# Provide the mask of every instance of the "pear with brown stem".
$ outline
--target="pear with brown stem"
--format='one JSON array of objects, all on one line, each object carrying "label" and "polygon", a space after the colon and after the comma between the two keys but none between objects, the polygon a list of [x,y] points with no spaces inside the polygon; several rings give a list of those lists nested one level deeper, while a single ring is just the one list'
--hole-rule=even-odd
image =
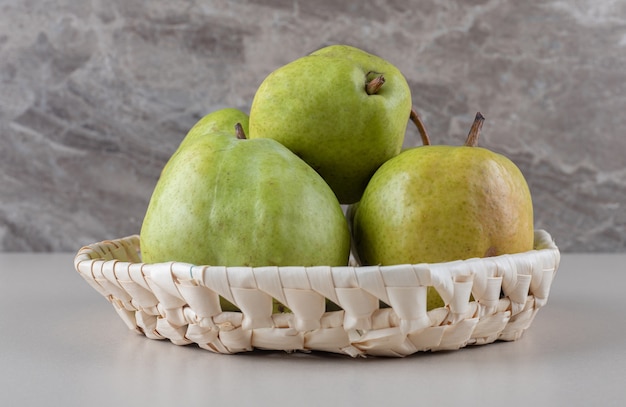
[{"label": "pear with brown stem", "polygon": [[[383,164],[373,176],[353,214],[352,227],[354,243],[358,256],[363,264],[378,265],[434,263],[523,252],[533,249],[534,236],[532,199],[526,180],[517,166],[509,158],[477,145],[484,117],[478,112],[464,146],[426,145],[406,150]],[[429,295],[429,309],[444,305],[438,295]]]},{"label": "pear with brown stem", "polygon": [[411,92],[406,79],[397,67],[380,57],[350,46],[342,45],[331,45],[295,60],[273,71],[262,81],[253,99],[250,112],[250,139],[270,138],[278,141],[287,147],[317,171],[331,187],[342,204],[351,204],[359,200],[370,178],[378,167],[401,151],[411,108]]}]

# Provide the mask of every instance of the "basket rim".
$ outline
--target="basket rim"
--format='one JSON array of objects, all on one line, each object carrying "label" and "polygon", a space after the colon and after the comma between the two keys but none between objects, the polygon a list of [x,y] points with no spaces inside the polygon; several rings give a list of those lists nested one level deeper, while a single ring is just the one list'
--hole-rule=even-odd
[{"label": "basket rim", "polygon": [[[155,263],[142,262],[140,258],[140,234],[134,234],[123,237],[92,243],[81,247],[75,255],[74,260],[75,269],[79,267],[79,263],[86,261],[103,261],[102,246],[112,246],[114,250],[124,250],[128,256],[139,261],[130,261],[131,264],[140,264],[144,272],[149,272],[151,267],[167,264],[187,265],[191,267],[231,269],[265,269],[269,267],[277,269],[300,267],[307,269],[323,267],[333,269],[342,269],[349,268],[357,270],[375,267],[381,270],[391,270],[400,266],[430,266],[439,265],[443,266],[457,264],[461,262],[474,262],[495,261],[505,258],[516,260],[531,256],[545,255],[554,256],[557,268],[560,261],[560,251],[551,234],[544,229],[535,229],[534,234],[534,248],[529,251],[481,258],[475,257],[436,263],[401,263],[390,265],[370,265],[350,264],[339,266],[318,265],[310,266],[293,265],[289,266],[230,266],[199,264],[177,261],[171,261]],[[121,261],[116,259],[105,260],[106,261]]]}]

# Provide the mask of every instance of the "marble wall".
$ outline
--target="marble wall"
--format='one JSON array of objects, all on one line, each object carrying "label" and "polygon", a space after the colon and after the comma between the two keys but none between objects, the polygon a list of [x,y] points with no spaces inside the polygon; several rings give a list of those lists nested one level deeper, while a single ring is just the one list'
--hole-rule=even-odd
[{"label": "marble wall", "polygon": [[[486,116],[481,145],[510,156],[526,174],[534,199],[537,227],[548,229],[564,252],[623,252],[626,246],[626,2],[619,0],[534,0],[522,1],[488,0],[342,1],[320,0],[151,0],[0,0],[0,251],[74,251],[86,243],[138,233],[145,208],[162,166],[195,121],[210,111],[227,106],[248,110],[257,86],[274,69],[326,44],[347,43],[387,58],[401,69],[411,85],[415,106],[424,118],[434,144],[461,144],[476,112],[480,111]],[[409,126],[406,145],[418,144],[418,133]]]}]

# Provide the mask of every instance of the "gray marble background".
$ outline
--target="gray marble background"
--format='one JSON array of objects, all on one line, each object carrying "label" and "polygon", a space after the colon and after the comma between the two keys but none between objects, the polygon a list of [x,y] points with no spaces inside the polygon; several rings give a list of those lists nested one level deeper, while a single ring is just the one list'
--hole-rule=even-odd
[{"label": "gray marble background", "polygon": [[[537,227],[548,229],[564,252],[623,252],[626,246],[626,2],[619,0],[529,1],[481,0],[362,1],[300,0],[171,1],[107,0],[0,0],[0,251],[73,251],[88,243],[137,233],[159,171],[190,127],[207,112],[227,106],[248,110],[256,89],[265,76],[278,67],[326,44],[347,43],[387,58],[402,70],[411,85],[415,106],[422,115],[435,144],[461,144],[477,110],[487,116],[480,145],[509,156],[526,174],[534,199]],[[409,127],[406,145],[418,144],[418,133]]]}]

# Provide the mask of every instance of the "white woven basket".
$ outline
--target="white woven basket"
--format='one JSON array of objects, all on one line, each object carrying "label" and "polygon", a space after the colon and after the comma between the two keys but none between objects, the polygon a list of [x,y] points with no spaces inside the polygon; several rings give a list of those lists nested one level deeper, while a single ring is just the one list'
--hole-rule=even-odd
[{"label": "white woven basket", "polygon": [[[434,264],[354,267],[236,267],[202,266],[176,262],[149,264],[140,262],[138,235],[89,245],[82,248],[74,258],[75,268],[93,288],[110,301],[128,327],[152,339],[167,339],[178,345],[197,343],[201,348],[220,353],[235,353],[261,349],[292,351],[324,351],[346,354],[354,357],[370,355],[400,357],[423,351],[452,350],[471,345],[487,344],[499,340],[517,340],[530,325],[539,308],[546,304],[550,288],[560,260],[559,250],[547,232],[539,229],[535,234],[535,250],[518,254]],[[447,305],[430,311],[426,310],[426,293],[429,286],[435,287]],[[220,306],[219,295],[235,304],[242,312],[223,311]],[[272,314],[273,298],[288,306],[293,312]],[[326,298],[338,304],[343,310],[326,312]],[[381,308],[379,300],[390,306]]]}]

